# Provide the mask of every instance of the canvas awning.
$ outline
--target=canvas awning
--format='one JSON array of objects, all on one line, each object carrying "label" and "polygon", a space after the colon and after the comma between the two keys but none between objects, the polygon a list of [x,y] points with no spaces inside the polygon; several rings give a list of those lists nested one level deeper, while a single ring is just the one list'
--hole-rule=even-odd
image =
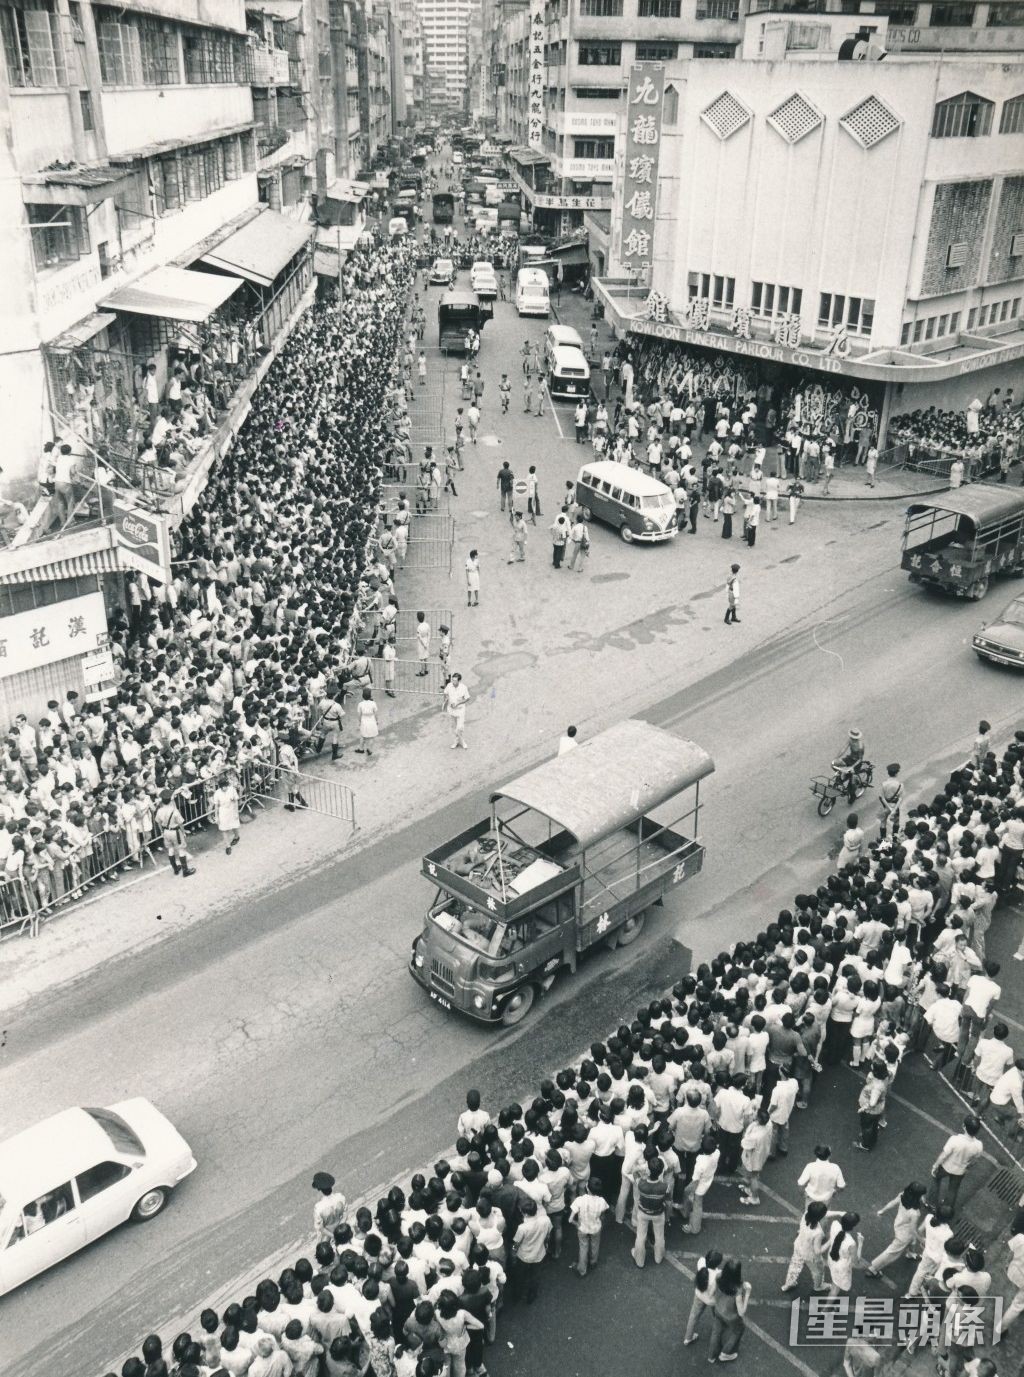
[{"label": "canvas awning", "polygon": [[199,261],[219,272],[236,273],[259,286],[270,287],[277,276],[314,233],[314,225],[293,222],[275,211],[267,210],[236,231],[203,255]]},{"label": "canvas awning", "polygon": [[45,347],[57,350],[76,348],[86,343],[108,326],[116,321],[116,315],[112,312],[94,312],[63,332],[53,340],[47,342]]},{"label": "canvas awning", "polygon": [[191,322],[203,322],[236,291],[242,286],[242,279],[193,271],[177,267],[165,266],[153,270],[136,281],[119,289],[98,303],[101,307],[119,311]]}]

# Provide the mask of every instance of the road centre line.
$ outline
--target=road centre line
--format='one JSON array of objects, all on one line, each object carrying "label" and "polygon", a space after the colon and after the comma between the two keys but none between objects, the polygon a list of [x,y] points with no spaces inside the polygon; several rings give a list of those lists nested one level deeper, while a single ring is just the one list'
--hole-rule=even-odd
[{"label": "road centre line", "polygon": [[[816,1371],[748,1317],[745,1324],[748,1330],[805,1377],[821,1377]],[[695,1275],[694,1271],[684,1263],[680,1257],[672,1252],[666,1252],[665,1257],[666,1261],[689,1280],[693,1282]],[[788,1307],[792,1302],[782,1302]]]},{"label": "road centre line", "polygon": [[560,439],[564,441],[565,436],[561,426],[556,407],[551,396],[549,388],[546,381],[541,381],[541,391],[546,392],[550,411],[555,423],[558,433]]}]

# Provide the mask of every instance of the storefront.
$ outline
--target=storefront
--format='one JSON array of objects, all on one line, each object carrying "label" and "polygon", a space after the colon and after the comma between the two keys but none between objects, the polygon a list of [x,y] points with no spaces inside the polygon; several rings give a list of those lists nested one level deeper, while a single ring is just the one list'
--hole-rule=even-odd
[{"label": "storefront", "polygon": [[648,297],[626,283],[593,279],[595,297],[618,336],[630,344],[639,380],[669,377],[704,396],[709,391],[743,395],[754,390],[763,401],[770,397],[782,419],[795,401],[799,422],[827,430],[836,425],[845,431],[850,423],[876,437],[880,448],[885,446],[889,422],[896,414],[933,407],[940,411],[962,409],[975,394],[984,400],[992,387],[1020,381],[1024,339],[963,337],[949,350],[925,356],[897,350],[875,350],[858,356],[848,347],[803,347],[753,335],[762,323],[743,319],[731,330],[710,319],[705,328],[684,322],[655,295]]}]

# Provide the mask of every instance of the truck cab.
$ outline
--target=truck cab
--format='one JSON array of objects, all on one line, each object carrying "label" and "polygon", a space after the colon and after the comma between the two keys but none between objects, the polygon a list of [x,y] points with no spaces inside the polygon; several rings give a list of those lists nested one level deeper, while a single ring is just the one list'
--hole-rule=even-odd
[{"label": "truck cab", "polygon": [[710,756],[694,743],[643,722],[626,721],[518,778],[491,795],[491,815],[425,855],[421,869],[435,891],[411,953],[409,972],[442,1010],[459,1011],[482,1022],[512,1026],[522,1021],[561,971],[575,972],[579,955],[593,945],[624,946],[640,937],[648,909],[673,887],[701,870],[705,850],[697,838],[700,781],[715,769]]}]

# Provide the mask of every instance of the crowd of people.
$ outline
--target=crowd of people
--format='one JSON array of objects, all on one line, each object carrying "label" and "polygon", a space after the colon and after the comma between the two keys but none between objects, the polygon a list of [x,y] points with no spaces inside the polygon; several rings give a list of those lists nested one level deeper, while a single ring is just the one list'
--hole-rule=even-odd
[{"label": "crowd of people", "polygon": [[998,472],[1000,481],[1005,482],[1011,465],[1020,458],[1024,447],[1024,406],[1014,399],[1013,389],[993,388],[984,401],[974,396],[963,411],[942,410],[934,406],[894,416],[889,425],[889,444],[909,446],[911,465],[961,465],[961,477],[970,480]]},{"label": "crowd of people", "polygon": [[413,268],[407,247],[380,243],[357,250],[346,263],[342,304],[313,307],[299,323],[260,388],[234,445],[213,470],[207,488],[176,534],[173,581],[161,585],[135,573],[127,583],[127,610],[111,617],[109,635],[120,677],[113,696],[88,703],[72,690],[34,723],[20,713],[0,745],[0,924],[23,921],[142,861],[149,844],[161,837],[177,872],[191,875],[185,840],[188,829],[210,813],[233,848],[238,816],[276,771],[286,775],[289,809],[303,806],[297,763],[310,736],[328,736],[338,758],[346,691],[361,691],[357,712],[362,751],[376,733],[369,671],[349,632],[364,618],[372,624],[392,588],[391,568],[374,543],[386,455],[397,416],[393,395],[401,370],[398,356]]},{"label": "crowd of people", "polygon": [[[581,1278],[600,1262],[602,1232],[613,1224],[632,1230],[635,1266],[663,1260],[669,1228],[700,1236],[707,1192],[722,1177],[739,1181],[743,1204],[758,1205],[763,1173],[789,1179],[805,1198],[781,1290],[796,1293],[806,1270],[814,1290],[849,1298],[859,1272],[874,1279],[900,1265],[899,1291],[920,1299],[919,1320],[898,1334],[904,1348],[931,1342],[940,1352],[944,1377],[996,1377],[996,1362],[965,1318],[987,1295],[1013,1292],[1002,1313],[1002,1333],[1024,1312],[1024,1209],[1007,1221],[1006,1281],[979,1247],[957,1237],[957,1207],[964,1179],[982,1170],[982,1120],[1012,1137],[1024,1127],[1024,1049],[1015,1050],[999,1013],[999,965],[986,956],[986,935],[999,901],[1018,889],[1024,842],[1024,731],[998,757],[982,722],[971,758],[932,799],[901,812],[901,793],[886,791],[874,837],[850,815],[837,870],[756,935],[702,965],[590,1048],[584,1060],[540,1081],[530,1104],[510,1103],[491,1116],[472,1089],[456,1125],[454,1153],[353,1213],[331,1173],[315,1175],[314,1234],[307,1254],[221,1312],[203,1311],[196,1332],[179,1334],[168,1349],[152,1334],[121,1369],[121,1377],[456,1377],[485,1373],[486,1346],[495,1339],[499,1314],[535,1300],[549,1263],[563,1255],[568,1225],[577,1235],[575,1268]],[[791,1116],[808,1108],[817,1081],[843,1060],[858,1072],[858,1095],[849,1112],[858,1150],[872,1152],[886,1126],[887,1096],[905,1058],[920,1054],[938,1071],[952,1067],[975,1106],[932,1159],[906,1163],[907,1181],[877,1215],[893,1214],[891,1242],[868,1257],[858,1211],[829,1209],[847,1186],[838,1153],[826,1132],[801,1171],[788,1166]],[[740,1259],[709,1248],[698,1262],[683,1346],[696,1341],[708,1314],[708,1361],[730,1362],[739,1354],[751,1292]],[[883,1359],[869,1337],[847,1356],[847,1373],[870,1374]]]}]

